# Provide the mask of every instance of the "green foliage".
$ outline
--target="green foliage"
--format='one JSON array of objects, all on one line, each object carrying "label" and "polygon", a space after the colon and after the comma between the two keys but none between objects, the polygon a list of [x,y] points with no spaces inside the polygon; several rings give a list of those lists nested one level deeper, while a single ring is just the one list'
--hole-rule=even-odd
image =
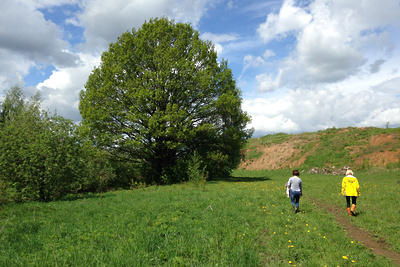
[{"label": "green foliage", "polygon": [[112,175],[108,162],[97,149],[86,142],[79,136],[77,127],[71,120],[67,120],[59,116],[51,116],[46,112],[40,110],[40,98],[38,94],[26,102],[21,87],[13,87],[6,95],[5,100],[2,104],[2,109],[6,115],[0,131],[0,182],[2,202],[14,200],[16,201],[37,200],[47,201],[59,198],[67,194],[90,190],[103,189],[101,184],[110,179],[107,175]]},{"label": "green foliage", "polygon": [[5,90],[6,96],[5,100],[1,103],[0,108],[0,126],[6,122],[7,120],[11,120],[13,116],[14,116],[20,113],[24,107],[25,104],[23,91],[21,86],[17,85],[15,85],[9,90]]},{"label": "green foliage", "polygon": [[76,181],[76,177],[81,177],[84,163],[80,161],[80,148],[75,136],[73,135],[74,125],[70,122],[58,117],[49,118],[29,110],[19,114],[11,121],[6,124],[0,133],[2,142],[0,144],[0,167],[2,170],[1,179],[10,182],[18,193],[17,200],[34,199],[38,199],[46,201],[80,189],[80,184]]},{"label": "green foliage", "polygon": [[195,150],[200,154],[210,175],[227,176],[230,171],[238,166],[241,158],[240,150],[251,135],[251,130],[245,130],[250,118],[241,108],[241,96],[226,62],[217,63],[217,55],[211,43],[200,40],[199,35],[189,24],[174,23],[164,18],[151,20],[143,24],[141,29],[122,34],[116,43],[111,44],[108,51],[103,53],[101,66],[93,71],[80,95],[80,110],[83,119],[82,123],[88,130],[87,135],[94,139],[94,143],[122,159],[136,163],[140,168],[140,176],[146,178],[146,183],[170,183],[186,180],[186,174],[179,170],[188,161]]},{"label": "green foliage", "polygon": [[204,187],[208,178],[208,174],[206,170],[206,166],[202,166],[203,162],[199,154],[195,151],[192,157],[189,162],[187,170],[188,179],[190,183],[197,187],[205,188]]},{"label": "green foliage", "polygon": [[16,193],[15,190],[9,182],[5,181],[2,179],[0,179],[0,205],[12,202],[16,197]]}]

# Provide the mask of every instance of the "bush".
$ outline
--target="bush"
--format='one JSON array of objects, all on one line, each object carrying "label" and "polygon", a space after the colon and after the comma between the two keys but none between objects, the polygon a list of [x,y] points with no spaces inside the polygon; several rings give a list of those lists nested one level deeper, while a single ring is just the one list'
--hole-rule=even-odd
[{"label": "bush", "polygon": [[200,155],[195,151],[190,160],[188,166],[187,173],[189,181],[192,184],[196,187],[204,187],[206,183],[208,177],[208,173],[206,170],[206,166],[202,167],[203,163],[203,162]]}]

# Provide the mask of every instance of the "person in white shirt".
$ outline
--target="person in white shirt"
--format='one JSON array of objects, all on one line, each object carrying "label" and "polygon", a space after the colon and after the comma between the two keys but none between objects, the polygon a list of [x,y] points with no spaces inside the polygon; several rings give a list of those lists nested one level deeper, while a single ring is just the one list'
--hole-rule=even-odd
[{"label": "person in white shirt", "polygon": [[291,203],[294,209],[294,211],[296,214],[299,210],[299,204],[300,198],[302,195],[302,181],[299,177],[300,174],[298,170],[295,170],[292,172],[293,176],[289,178],[289,180],[287,184],[288,185],[290,200],[291,198]]}]

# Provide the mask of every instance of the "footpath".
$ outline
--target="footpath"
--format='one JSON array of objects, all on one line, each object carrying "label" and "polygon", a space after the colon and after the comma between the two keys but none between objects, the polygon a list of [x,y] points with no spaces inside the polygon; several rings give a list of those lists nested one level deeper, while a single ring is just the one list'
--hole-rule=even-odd
[{"label": "footpath", "polygon": [[394,251],[392,247],[382,238],[377,239],[367,232],[352,224],[349,216],[341,209],[332,206],[326,203],[321,202],[313,198],[308,197],[308,199],[324,210],[332,214],[334,214],[337,221],[346,231],[351,237],[360,242],[366,247],[370,249],[372,253],[383,256],[392,260],[396,265],[400,266],[400,253]]}]

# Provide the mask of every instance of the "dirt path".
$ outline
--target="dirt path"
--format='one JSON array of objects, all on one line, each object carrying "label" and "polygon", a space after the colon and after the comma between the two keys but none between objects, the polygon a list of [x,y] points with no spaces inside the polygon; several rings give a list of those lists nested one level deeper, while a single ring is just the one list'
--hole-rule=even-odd
[{"label": "dirt path", "polygon": [[320,207],[332,214],[334,214],[337,221],[347,232],[350,236],[356,240],[360,241],[364,246],[370,249],[372,253],[383,256],[392,260],[396,265],[400,266],[400,253],[394,251],[391,247],[385,240],[381,238],[377,240],[367,232],[352,224],[347,215],[346,210],[337,208],[325,203],[320,202],[315,199],[308,197],[308,199],[315,203]]}]

